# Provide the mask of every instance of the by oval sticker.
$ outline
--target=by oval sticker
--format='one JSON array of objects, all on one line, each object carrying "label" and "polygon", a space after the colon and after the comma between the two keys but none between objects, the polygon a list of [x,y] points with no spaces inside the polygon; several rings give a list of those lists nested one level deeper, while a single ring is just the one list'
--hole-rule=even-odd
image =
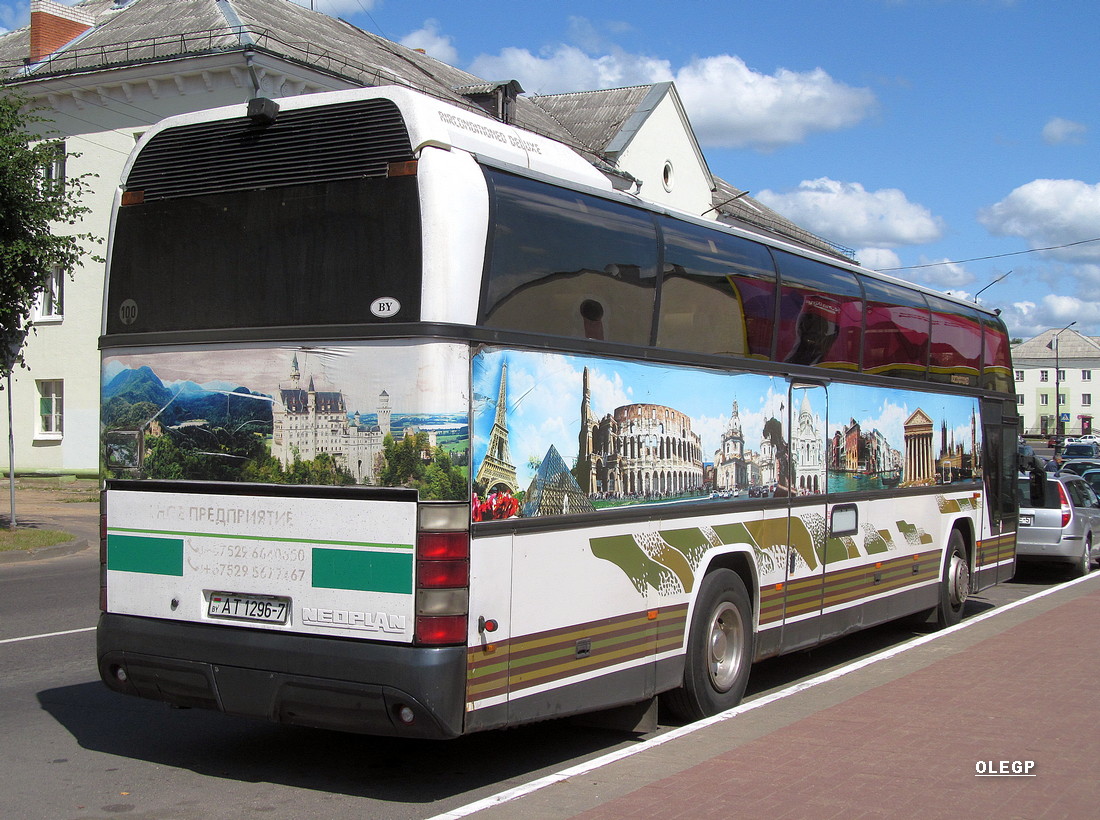
[{"label": "by oval sticker", "polygon": [[396,315],[400,310],[401,306],[398,300],[390,297],[382,297],[373,301],[370,306],[370,312],[375,316],[381,318],[387,318]]}]

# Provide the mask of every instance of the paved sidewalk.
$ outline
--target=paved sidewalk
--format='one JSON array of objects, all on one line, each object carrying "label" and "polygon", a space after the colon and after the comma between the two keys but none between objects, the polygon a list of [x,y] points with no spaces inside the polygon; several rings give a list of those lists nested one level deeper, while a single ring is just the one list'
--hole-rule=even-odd
[{"label": "paved sidewalk", "polygon": [[[1100,571],[1075,585],[951,632],[933,636],[913,649],[605,766],[550,785],[521,798],[472,814],[478,818],[581,818],[585,820],[747,818],[1032,818],[1077,818],[1095,816],[1100,809],[1100,685]],[[1003,760],[1010,774],[1014,763],[1034,762],[1029,776],[978,776],[979,771],[1001,770]]]},{"label": "paved sidewalk", "polygon": [[[28,551],[0,551],[0,563],[8,563],[46,558],[69,554],[92,547],[99,548],[98,483],[92,480],[62,482],[55,479],[21,479],[17,477],[15,516],[17,526],[61,531],[73,536],[61,543]],[[0,485],[0,527],[8,527],[11,517],[9,485],[5,476]]]}]

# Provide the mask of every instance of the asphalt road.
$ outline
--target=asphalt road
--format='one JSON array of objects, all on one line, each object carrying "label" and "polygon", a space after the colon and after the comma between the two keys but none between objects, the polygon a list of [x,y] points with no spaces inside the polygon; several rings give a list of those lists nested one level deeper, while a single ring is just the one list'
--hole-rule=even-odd
[{"label": "asphalt road", "polygon": [[[94,626],[98,612],[98,555],[94,547],[63,557],[0,566],[0,761],[6,786],[0,791],[0,816],[17,818],[155,818],[159,820],[233,818],[427,818],[646,738],[558,721],[442,742],[383,739],[251,722],[200,710],[173,710],[161,704],[113,694],[97,679]],[[754,670],[749,697],[758,697],[912,637],[915,631],[888,624],[798,655],[759,664]],[[1021,581],[1002,585],[967,603],[970,616],[1061,582],[1063,572],[1035,570]]]}]

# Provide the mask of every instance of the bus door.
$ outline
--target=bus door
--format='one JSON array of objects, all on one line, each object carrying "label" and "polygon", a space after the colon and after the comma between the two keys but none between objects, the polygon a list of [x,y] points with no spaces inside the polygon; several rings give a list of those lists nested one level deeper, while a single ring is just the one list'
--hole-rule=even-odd
[{"label": "bus door", "polygon": [[818,643],[821,633],[820,616],[823,604],[825,568],[825,536],[828,517],[827,500],[827,388],[823,385],[792,382],[789,386],[784,435],[780,441],[782,452],[776,452],[776,462],[779,466],[775,496],[786,495],[788,500],[787,531],[787,551],[782,650],[786,651]]}]

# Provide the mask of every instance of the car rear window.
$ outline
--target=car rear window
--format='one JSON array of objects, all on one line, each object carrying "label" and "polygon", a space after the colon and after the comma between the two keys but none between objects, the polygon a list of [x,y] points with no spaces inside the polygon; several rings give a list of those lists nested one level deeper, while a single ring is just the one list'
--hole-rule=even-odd
[{"label": "car rear window", "polygon": [[1030,478],[1020,478],[1018,482],[1019,502],[1020,506],[1029,508],[1056,509],[1060,508],[1060,502],[1058,490],[1058,482],[1049,480],[1044,482],[1045,494],[1041,503],[1035,503],[1031,497]]},{"label": "car rear window", "polygon": [[1064,458],[1088,458],[1096,455],[1096,450],[1093,444],[1072,444],[1066,446],[1062,454]]}]

